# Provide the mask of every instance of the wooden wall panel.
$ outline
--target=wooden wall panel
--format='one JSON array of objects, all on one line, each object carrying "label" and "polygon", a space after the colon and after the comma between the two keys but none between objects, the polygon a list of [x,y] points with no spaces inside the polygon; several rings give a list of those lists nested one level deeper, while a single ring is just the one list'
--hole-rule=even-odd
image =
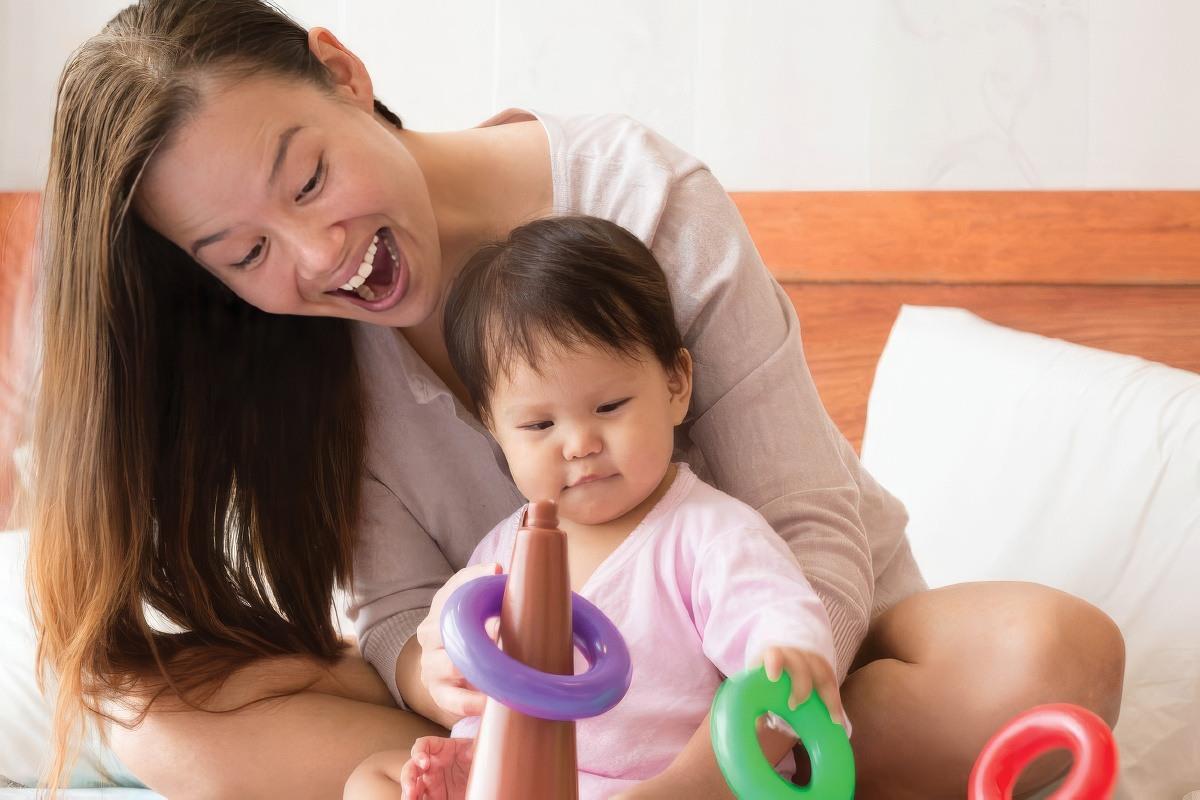
[{"label": "wooden wall panel", "polygon": [[979,191],[914,192],[862,192],[761,192],[732,194],[766,262],[781,281],[806,282],[846,281],[927,283],[1142,284],[1200,285],[1200,191],[983,192]]},{"label": "wooden wall panel", "polygon": [[26,383],[33,339],[32,332],[33,271],[32,264],[38,209],[38,195],[31,193],[0,193],[0,530],[7,526],[13,502],[16,483],[16,467],[10,455],[21,438],[27,419],[25,414],[29,388]]}]

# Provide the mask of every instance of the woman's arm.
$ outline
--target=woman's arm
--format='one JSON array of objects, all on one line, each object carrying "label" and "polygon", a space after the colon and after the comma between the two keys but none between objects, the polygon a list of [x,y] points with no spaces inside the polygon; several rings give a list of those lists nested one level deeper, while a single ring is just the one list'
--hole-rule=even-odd
[{"label": "woman's arm", "polygon": [[431,710],[427,695],[418,684],[420,649],[413,638],[437,592],[455,573],[437,544],[417,522],[402,502],[378,480],[369,477],[364,483],[359,538],[355,549],[353,584],[350,588],[351,602],[348,614],[353,623],[363,657],[382,676],[394,702],[404,709],[415,701],[420,714]]},{"label": "woman's arm", "polygon": [[[839,676],[843,676],[866,632],[873,603],[874,584],[871,549],[862,515],[878,512],[878,504],[895,500],[860,494],[860,485],[873,484],[824,410],[804,359],[798,320],[789,299],[765,267],[737,211],[718,181],[705,169],[697,169],[675,181],[651,245],[667,273],[682,333],[696,363],[692,413],[684,431],[712,483],[758,510],[789,546],[828,610],[836,644]],[[900,517],[895,536],[903,536],[903,513],[897,502],[892,512]]]},{"label": "woman's arm", "polygon": [[424,619],[403,647],[396,663],[396,682],[402,695],[412,709],[448,728],[464,717],[482,715],[485,697],[468,684],[450,660],[442,642],[440,626],[442,608],[454,591],[463,584],[478,577],[497,574],[500,566],[493,562],[472,564],[456,573],[435,595]]},{"label": "woman's arm", "polygon": [[420,664],[422,649],[417,637],[413,634],[405,643],[396,661],[395,676],[397,688],[411,710],[447,728],[453,727],[459,716],[449,714],[438,706],[420,678]]}]

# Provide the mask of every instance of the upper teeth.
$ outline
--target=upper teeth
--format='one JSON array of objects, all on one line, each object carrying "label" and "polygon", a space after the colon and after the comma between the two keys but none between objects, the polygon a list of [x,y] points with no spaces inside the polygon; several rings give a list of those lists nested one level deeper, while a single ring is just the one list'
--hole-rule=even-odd
[{"label": "upper teeth", "polygon": [[350,280],[339,288],[348,291],[355,291],[364,284],[367,279],[372,274],[374,258],[376,254],[379,241],[379,237],[377,233],[373,238],[364,256],[364,259],[358,268],[356,275],[352,276]]}]

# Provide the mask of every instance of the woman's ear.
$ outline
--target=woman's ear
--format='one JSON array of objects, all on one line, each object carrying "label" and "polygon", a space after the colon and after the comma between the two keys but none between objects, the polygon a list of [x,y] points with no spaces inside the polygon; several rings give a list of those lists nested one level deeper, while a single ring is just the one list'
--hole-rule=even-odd
[{"label": "woman's ear", "polygon": [[676,365],[668,371],[668,387],[672,411],[673,425],[680,425],[686,417],[690,403],[692,388],[692,359],[689,351],[685,348],[680,348]]},{"label": "woman's ear", "polygon": [[315,27],[308,32],[308,45],[311,52],[325,65],[334,83],[335,91],[349,100],[355,105],[369,112],[373,112],[374,106],[373,86],[365,65],[326,28]]}]

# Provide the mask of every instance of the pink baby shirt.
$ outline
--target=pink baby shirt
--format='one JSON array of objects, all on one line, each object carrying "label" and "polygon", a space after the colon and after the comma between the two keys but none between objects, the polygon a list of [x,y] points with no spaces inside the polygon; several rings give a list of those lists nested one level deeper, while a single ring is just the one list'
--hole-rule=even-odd
[{"label": "pink baby shirt", "polygon": [[[816,652],[832,666],[837,662],[828,615],[787,545],[754,509],[698,479],[685,464],[678,464],[678,474],[665,495],[635,529],[593,573],[580,593],[606,613],[624,636],[632,657],[633,675],[630,689],[619,705],[599,717],[580,721],[577,726],[580,798],[606,798],[663,771],[681,751],[704,720],[722,677],[747,669],[768,645],[779,644]],[[469,563],[499,562],[507,569],[523,508],[496,526],[478,545]],[[453,727],[453,737],[474,737],[478,730],[479,717],[468,717]],[[788,777],[794,767],[790,754],[779,768]],[[577,653],[576,672],[587,668]]]}]

